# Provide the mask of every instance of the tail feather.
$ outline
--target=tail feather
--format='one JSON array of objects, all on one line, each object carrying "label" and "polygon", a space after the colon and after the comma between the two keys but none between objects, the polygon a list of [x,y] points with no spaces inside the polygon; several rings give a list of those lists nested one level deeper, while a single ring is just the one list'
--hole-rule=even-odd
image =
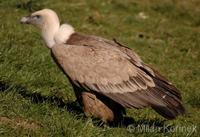
[{"label": "tail feather", "polygon": [[185,113],[185,109],[182,103],[182,99],[180,93],[176,87],[165,81],[158,79],[160,78],[155,77],[154,81],[156,85],[155,90],[157,90],[159,92],[161,96],[160,95],[162,102],[166,105],[164,106],[157,104],[152,104],[152,108],[161,115],[168,119],[173,119],[177,117],[179,115],[181,115]]}]

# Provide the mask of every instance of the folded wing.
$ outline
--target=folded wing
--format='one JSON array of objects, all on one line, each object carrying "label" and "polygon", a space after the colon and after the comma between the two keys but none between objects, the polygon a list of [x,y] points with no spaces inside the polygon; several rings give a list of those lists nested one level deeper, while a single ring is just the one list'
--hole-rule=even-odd
[{"label": "folded wing", "polygon": [[179,91],[172,85],[161,76],[143,63],[135,53],[130,51],[124,47],[124,49],[120,49],[119,47],[106,45],[106,41],[103,41],[102,44],[95,44],[91,43],[87,45],[86,44],[78,45],[72,45],[62,44],[53,46],[52,50],[52,54],[65,73],[73,82],[77,86],[86,90],[99,93],[106,96],[125,107],[134,108],[143,108],[149,106],[155,109],[159,113],[165,117],[171,119],[175,118],[178,115],[184,113],[184,109],[181,102],[181,97]]}]

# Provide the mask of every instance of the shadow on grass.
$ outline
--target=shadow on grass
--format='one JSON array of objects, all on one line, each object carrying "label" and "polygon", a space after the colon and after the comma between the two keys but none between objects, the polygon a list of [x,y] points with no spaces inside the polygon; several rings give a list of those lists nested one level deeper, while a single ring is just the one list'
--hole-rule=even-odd
[{"label": "shadow on grass", "polygon": [[[42,96],[42,95],[38,93],[34,93],[30,94],[31,92],[29,91],[24,87],[17,85],[12,86],[7,83],[0,81],[0,92],[6,92],[12,89],[13,88],[23,97],[27,99],[29,99],[34,103],[39,104],[44,102],[48,102],[61,108],[67,108],[67,112],[68,110],[69,112],[77,115],[78,117],[77,116],[78,119],[80,115],[82,117],[83,112],[77,101],[65,102],[62,99],[55,96],[51,96],[47,97],[48,96]],[[158,119],[152,120],[147,119],[143,119],[138,121],[136,121],[131,117],[124,117],[123,121],[122,121],[119,123],[112,124],[114,123],[109,124],[110,127],[114,127],[129,128],[130,126],[133,127],[138,127],[142,125],[143,126],[149,127],[160,128],[166,127],[165,125],[165,121],[162,121]],[[104,125],[101,121],[94,119],[93,123],[97,126],[102,127],[102,125]],[[163,130],[162,132],[167,132]],[[169,128],[171,128],[170,126]]]},{"label": "shadow on grass", "polygon": [[59,98],[55,96],[44,96],[39,93],[32,93],[29,91],[24,87],[17,85],[12,86],[7,83],[0,81],[0,92],[6,92],[12,89],[15,89],[17,92],[18,93],[23,97],[27,99],[30,99],[33,103],[38,104],[45,102],[48,102],[62,108],[66,107],[68,111],[74,113],[78,115],[84,112],[82,110],[80,107],[81,106],[79,106],[77,101],[66,102],[61,98]]}]

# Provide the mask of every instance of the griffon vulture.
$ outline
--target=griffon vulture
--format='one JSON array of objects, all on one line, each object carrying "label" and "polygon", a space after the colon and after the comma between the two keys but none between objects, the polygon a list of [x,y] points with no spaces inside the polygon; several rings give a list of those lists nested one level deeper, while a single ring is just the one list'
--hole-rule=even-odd
[{"label": "griffon vulture", "polygon": [[179,115],[183,114],[185,110],[181,101],[181,95],[177,88],[156,71],[143,62],[140,58],[134,51],[115,40],[109,40],[95,36],[86,35],[76,32],[72,26],[68,24],[61,24],[57,15],[53,10],[47,9],[42,9],[44,10],[37,11],[28,16],[22,18],[21,23],[34,25],[41,30],[42,36],[47,46],[51,51],[51,55],[57,64],[68,78],[72,85],[79,104],[81,105],[86,116],[90,116],[98,118],[105,122],[120,121],[125,113],[125,108],[141,108],[150,107],[152,108],[161,115],[168,119],[174,119]]}]

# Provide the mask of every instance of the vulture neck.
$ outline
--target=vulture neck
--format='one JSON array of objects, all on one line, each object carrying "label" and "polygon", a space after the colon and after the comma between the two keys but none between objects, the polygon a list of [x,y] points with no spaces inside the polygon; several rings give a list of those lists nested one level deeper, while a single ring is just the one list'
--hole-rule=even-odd
[{"label": "vulture neck", "polygon": [[66,42],[74,32],[74,28],[71,25],[67,24],[60,25],[60,23],[58,19],[57,20],[51,21],[46,23],[43,28],[42,31],[42,36],[45,42],[46,46],[50,49],[56,44],[61,44]]}]

